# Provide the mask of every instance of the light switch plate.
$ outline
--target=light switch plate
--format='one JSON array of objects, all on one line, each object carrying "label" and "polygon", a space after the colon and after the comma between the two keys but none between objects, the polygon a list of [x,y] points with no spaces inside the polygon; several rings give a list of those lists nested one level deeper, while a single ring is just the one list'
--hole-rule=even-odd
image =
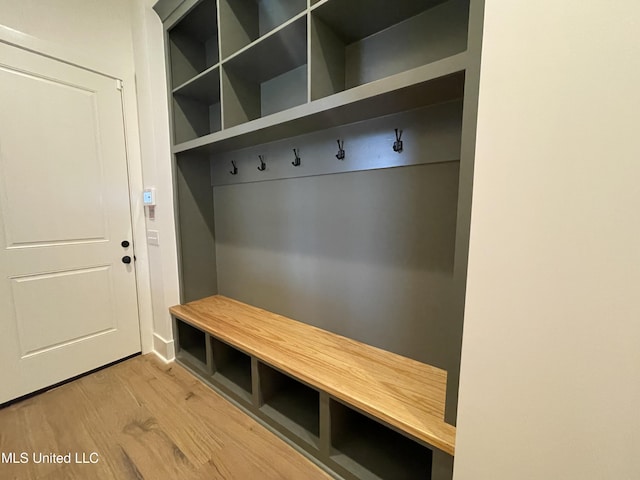
[{"label": "light switch plate", "polygon": [[148,244],[151,245],[159,246],[159,232],[155,230],[148,230],[147,232],[147,236]]}]

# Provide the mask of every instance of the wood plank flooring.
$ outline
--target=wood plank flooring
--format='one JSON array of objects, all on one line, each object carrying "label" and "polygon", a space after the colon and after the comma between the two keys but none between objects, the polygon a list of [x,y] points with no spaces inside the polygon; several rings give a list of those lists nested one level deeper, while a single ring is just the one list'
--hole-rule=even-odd
[{"label": "wood plank flooring", "polygon": [[[122,479],[145,480],[166,479],[203,480],[207,479],[244,480],[260,479],[327,480],[331,477],[262,426],[218,395],[177,364],[165,365],[152,355],[134,358],[0,410],[0,452],[6,456],[0,464],[0,479]],[[33,463],[41,454],[71,454],[72,463]],[[18,462],[23,451],[28,455],[29,463],[7,463],[6,454],[16,452]],[[99,461],[94,464],[75,463],[76,455],[89,461],[91,452],[97,452]]]}]

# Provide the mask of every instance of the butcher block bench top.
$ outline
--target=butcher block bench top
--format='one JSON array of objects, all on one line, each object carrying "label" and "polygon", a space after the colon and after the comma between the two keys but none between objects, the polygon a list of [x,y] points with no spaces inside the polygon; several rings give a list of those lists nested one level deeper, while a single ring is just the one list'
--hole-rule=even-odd
[{"label": "butcher block bench top", "polygon": [[418,439],[453,456],[456,428],[444,421],[444,415],[447,375],[446,371],[240,302],[220,295],[216,295],[182,305],[175,306],[170,309],[172,315],[288,374]]}]

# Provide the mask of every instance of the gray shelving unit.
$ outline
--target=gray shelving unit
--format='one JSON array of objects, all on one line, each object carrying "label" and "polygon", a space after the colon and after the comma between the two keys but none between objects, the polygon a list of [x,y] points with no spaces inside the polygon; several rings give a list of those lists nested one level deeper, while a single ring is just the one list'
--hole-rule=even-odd
[{"label": "gray shelving unit", "polygon": [[[445,421],[455,425],[464,307],[484,0],[160,0],[156,6],[165,26],[173,144],[181,300],[187,302],[218,293],[444,369],[448,374]],[[423,478],[451,480],[452,459],[341,403],[220,340],[205,336],[204,361],[201,340],[177,321],[178,359],[253,415],[335,473],[348,478]],[[294,147],[301,157],[301,166],[292,166]],[[338,143],[343,141],[346,157],[337,159]],[[259,170],[258,156],[266,160],[266,169]],[[401,139],[403,149],[391,149]]]}]

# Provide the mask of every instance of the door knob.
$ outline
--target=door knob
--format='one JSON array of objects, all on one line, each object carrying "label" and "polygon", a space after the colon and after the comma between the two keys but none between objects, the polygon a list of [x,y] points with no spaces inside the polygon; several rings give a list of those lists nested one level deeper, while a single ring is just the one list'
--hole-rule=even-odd
[{"label": "door knob", "polygon": [[131,257],[129,256],[126,256],[122,257],[122,262],[125,264],[130,264],[131,262]]},{"label": "door knob", "polygon": [[128,248],[130,246],[130,242],[126,240],[125,240],[121,242],[121,246],[124,248]]}]

